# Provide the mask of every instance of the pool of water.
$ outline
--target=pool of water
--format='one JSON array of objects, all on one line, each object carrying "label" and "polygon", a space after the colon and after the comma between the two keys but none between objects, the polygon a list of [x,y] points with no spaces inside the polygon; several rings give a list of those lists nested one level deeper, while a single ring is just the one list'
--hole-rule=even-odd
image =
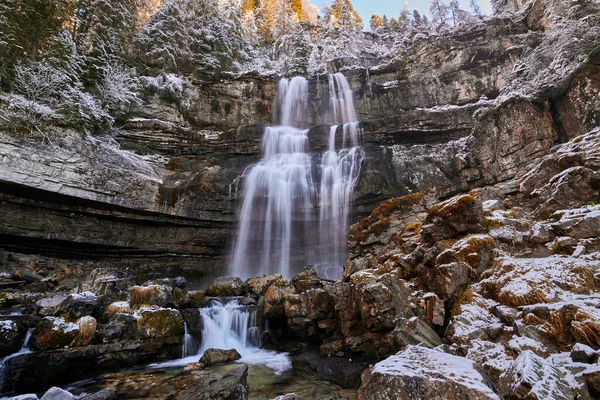
[{"label": "pool of water", "polygon": [[[110,388],[118,394],[119,399],[165,399],[171,396],[174,390],[168,381],[181,371],[183,367],[159,367],[155,365],[116,372],[106,373],[94,378],[68,385],[65,389],[77,395],[86,392],[90,392],[105,388]],[[329,398],[347,400],[356,399],[356,391],[342,388],[334,384],[324,381],[319,381],[311,377],[295,375],[291,370],[277,373],[273,370],[259,365],[249,365],[248,380],[250,400],[268,400],[287,393],[295,393],[303,399],[320,400]],[[211,368],[219,369],[219,365]]]}]

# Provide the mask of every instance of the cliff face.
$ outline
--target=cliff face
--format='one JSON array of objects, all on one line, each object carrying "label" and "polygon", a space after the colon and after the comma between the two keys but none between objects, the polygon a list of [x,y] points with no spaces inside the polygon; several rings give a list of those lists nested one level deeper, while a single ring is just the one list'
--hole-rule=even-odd
[{"label": "cliff face", "polygon": [[[75,138],[73,133],[63,132],[61,142],[47,147],[3,134],[0,138],[2,207],[8,210],[0,219],[0,232],[4,249],[105,263],[122,262],[154,268],[172,265],[202,271],[222,272],[228,243],[234,230],[238,178],[246,167],[259,160],[263,127],[273,121],[277,78],[245,75],[220,82],[186,81],[182,94],[147,93],[145,104],[131,111],[131,118],[115,137],[120,146],[87,138]],[[556,34],[552,20],[558,15],[574,24],[578,9],[562,9],[555,0],[508,4],[517,13],[488,19],[475,26],[416,40],[413,46],[386,65],[366,70],[345,71],[356,96],[356,108],[364,130],[363,142],[367,156],[354,197],[354,219],[368,214],[380,200],[434,187],[442,198],[483,184],[491,184],[513,178],[537,157],[548,154],[554,145],[591,130],[600,123],[600,58],[585,46],[579,58],[557,72],[553,82],[520,76],[521,67],[531,54],[548,45],[547,38]],[[328,93],[327,76],[310,78],[311,111],[309,140],[311,151],[318,153],[326,146]],[[529,85],[520,92],[514,90],[525,82]]]}]

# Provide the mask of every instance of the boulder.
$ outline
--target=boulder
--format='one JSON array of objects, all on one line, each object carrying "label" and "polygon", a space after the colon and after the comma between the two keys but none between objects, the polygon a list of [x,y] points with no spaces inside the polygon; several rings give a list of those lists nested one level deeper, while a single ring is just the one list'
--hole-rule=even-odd
[{"label": "boulder", "polygon": [[111,318],[107,324],[101,326],[99,330],[99,335],[103,343],[109,343],[134,339],[137,337],[137,320],[135,316],[128,314],[117,313]]},{"label": "boulder", "polygon": [[317,274],[316,269],[312,266],[308,266],[299,274],[292,278],[292,284],[298,293],[301,293],[310,289],[317,288],[322,288],[323,284]]},{"label": "boulder", "polygon": [[440,265],[435,268],[431,281],[428,284],[430,285],[430,289],[438,295],[441,299],[448,300],[452,300],[462,293],[469,283],[471,270],[467,264],[462,262],[452,262],[454,263]]},{"label": "boulder", "polygon": [[299,355],[292,358],[292,365],[295,372],[314,376],[320,380],[326,380],[336,384],[345,388],[358,388],[361,384],[361,375],[368,366],[362,362],[354,362],[342,357],[333,356],[329,357],[321,357],[316,353],[308,352]]},{"label": "boulder", "polygon": [[79,327],[77,324],[66,322],[63,318],[57,317],[44,317],[39,323],[33,335],[33,339],[31,345],[32,349],[41,351],[59,349],[67,346],[71,346],[78,336],[79,334]]},{"label": "boulder", "polygon": [[183,277],[177,277],[175,278],[165,278],[157,279],[145,282],[142,286],[160,285],[161,286],[169,286],[173,288],[185,289],[187,285],[187,280]]},{"label": "boulder", "polygon": [[277,274],[255,278],[251,278],[246,281],[250,294],[259,297],[264,295],[271,284],[276,281],[282,279],[282,275],[278,273]]},{"label": "boulder", "polygon": [[461,352],[465,353],[467,358],[472,360],[481,365],[487,376],[490,378],[497,388],[501,387],[500,377],[511,365],[514,359],[514,358],[508,355],[505,347],[501,344],[479,339],[474,339],[464,346],[459,347]]},{"label": "boulder", "polygon": [[188,291],[188,295],[190,299],[190,302],[189,307],[196,308],[201,308],[205,306],[206,304],[205,292],[203,291]]},{"label": "boulder", "polygon": [[52,296],[43,298],[39,300],[35,303],[38,308],[38,314],[45,316],[53,315],[56,308],[60,303],[66,299],[68,295],[63,293]]},{"label": "boulder", "polygon": [[[391,274],[384,274],[373,281],[373,277],[368,277],[362,280],[358,277],[357,282],[361,282],[357,285],[360,312],[365,328],[371,331],[391,330],[395,328],[399,318],[410,316],[409,303],[410,292],[405,285],[404,281]],[[362,273],[357,274],[367,275]]]},{"label": "boulder", "polygon": [[215,280],[207,287],[205,291],[205,295],[211,297],[224,297],[241,296],[247,291],[247,287],[241,279],[236,277],[220,277]]},{"label": "boulder", "polygon": [[206,350],[199,360],[199,362],[207,366],[232,362],[240,359],[241,357],[237,350],[233,349],[226,350],[220,349],[211,348]]},{"label": "boulder", "polygon": [[295,290],[288,280],[277,280],[267,290],[264,297],[264,313],[267,318],[281,318],[285,317],[285,299],[286,295],[295,293]]},{"label": "boulder", "polygon": [[308,307],[307,303],[306,298],[303,294],[290,293],[285,295],[284,302],[284,306],[285,316],[288,318],[306,317],[308,313]]},{"label": "boulder", "polygon": [[599,194],[600,171],[595,171],[589,168],[582,166],[576,166],[564,170],[552,177],[542,188],[534,190],[532,193],[541,204],[536,208],[535,213],[538,217],[543,218],[548,217],[558,210],[584,206],[591,199],[598,198]]},{"label": "boulder", "polygon": [[573,400],[579,398],[578,394],[574,388],[569,385],[569,380],[573,380],[573,376],[567,377],[568,373],[552,365],[551,361],[543,359],[530,350],[524,350],[517,358],[506,372],[501,376],[501,380],[506,382],[501,386],[506,392],[504,397],[519,399],[552,399],[550,398]]},{"label": "boulder", "polygon": [[142,337],[147,338],[174,337],[182,337],[184,334],[184,322],[181,313],[178,311],[173,309],[155,308],[142,308],[136,313],[137,321],[137,327],[138,331]]},{"label": "boulder", "polygon": [[24,394],[22,395],[14,396],[9,399],[13,400],[38,400],[38,396],[35,394]]},{"label": "boulder", "polygon": [[160,285],[151,285],[149,286],[135,286],[131,287],[130,292],[129,301],[131,308],[137,308],[147,306],[169,307],[174,306],[173,290],[170,286]]},{"label": "boulder", "polygon": [[551,223],[551,230],[558,236],[568,236],[577,239],[592,238],[600,236],[600,206],[590,206],[577,209],[563,210],[556,211],[550,218],[558,222]]},{"label": "boulder", "polygon": [[223,366],[218,369],[213,368],[197,370],[180,374],[174,378],[169,382],[173,390],[171,391],[173,398],[184,400],[212,400],[216,399],[231,400],[248,400],[249,389],[247,382],[248,366],[243,364],[234,364],[232,365]]},{"label": "boulder", "polygon": [[117,300],[121,300],[125,299],[129,291],[129,288],[135,284],[133,277],[128,273],[119,271],[117,268],[95,268],[87,278],[80,283],[79,288],[79,292],[84,292],[89,291],[99,296],[107,296],[112,299]]},{"label": "boulder", "polygon": [[26,334],[26,328],[15,321],[11,320],[0,320],[0,359],[16,352],[21,348]]},{"label": "boulder", "polygon": [[334,318],[336,316],[335,307],[335,299],[326,289],[314,289],[308,291],[303,294],[305,296],[307,304],[307,315],[310,320],[321,320]]},{"label": "boulder", "polygon": [[86,292],[76,294],[72,294],[66,297],[56,308],[54,314],[56,316],[64,316],[71,320],[75,320],[84,316],[98,316],[103,307],[103,299],[88,291]]},{"label": "boulder", "polygon": [[76,400],[76,397],[70,393],[64,390],[57,387],[53,387],[44,393],[44,394],[41,398],[41,400]]},{"label": "boulder", "polygon": [[589,346],[581,343],[576,343],[573,347],[570,354],[572,361],[575,362],[585,363],[592,364],[597,362],[600,356],[600,353]]},{"label": "boulder", "polygon": [[128,302],[124,301],[117,301],[119,302],[114,302],[108,305],[105,309],[105,313],[108,318],[109,316],[109,318],[118,313],[123,313],[128,314],[131,310],[131,308]]},{"label": "boulder", "polygon": [[582,373],[585,382],[586,382],[588,389],[590,393],[593,397],[592,398],[596,399],[600,398],[600,366],[596,365],[596,366],[588,369]]},{"label": "boulder", "polygon": [[437,399],[441,400],[468,399],[491,399],[498,400],[502,397],[497,393],[489,379],[478,364],[470,360],[423,347],[408,346],[405,350],[391,356],[375,365],[368,379],[360,388],[358,394],[358,400],[385,400],[389,399],[402,400]]},{"label": "boulder", "polygon": [[435,205],[428,210],[428,214],[422,227],[422,235],[428,242],[433,243],[441,240],[454,238],[461,234],[472,233],[484,233],[483,220],[484,215],[481,200],[470,194],[464,194],[450,199]]},{"label": "boulder", "polygon": [[197,308],[191,308],[187,309],[180,310],[184,320],[187,325],[188,333],[192,335],[200,336],[204,327],[202,316]]},{"label": "boulder", "polygon": [[439,336],[431,327],[431,326],[420,318],[416,317],[412,317],[401,321],[392,333],[395,342],[398,346],[400,348],[410,345],[414,345],[423,344],[428,347],[433,348],[442,344],[442,341]]}]

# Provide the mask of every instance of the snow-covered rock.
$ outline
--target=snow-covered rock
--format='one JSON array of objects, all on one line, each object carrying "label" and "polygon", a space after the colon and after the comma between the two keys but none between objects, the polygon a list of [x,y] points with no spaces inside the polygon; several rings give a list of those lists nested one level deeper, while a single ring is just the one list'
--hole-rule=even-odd
[{"label": "snow-covered rock", "polygon": [[406,399],[414,400],[423,399],[501,399],[489,379],[482,370],[480,366],[471,360],[424,347],[408,346],[405,350],[391,356],[375,365],[368,379],[359,390],[359,399],[363,400]]}]

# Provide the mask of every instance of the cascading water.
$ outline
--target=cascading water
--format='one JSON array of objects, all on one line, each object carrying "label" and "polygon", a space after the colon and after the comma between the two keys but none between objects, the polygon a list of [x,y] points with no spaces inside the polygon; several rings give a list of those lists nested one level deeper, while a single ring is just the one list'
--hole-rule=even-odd
[{"label": "cascading water", "polygon": [[238,298],[225,298],[223,299],[211,299],[206,307],[199,309],[200,316],[203,324],[201,345],[193,356],[189,354],[180,359],[152,365],[157,368],[161,368],[187,365],[189,363],[198,361],[205,351],[212,348],[225,350],[236,349],[241,356],[240,362],[251,365],[262,365],[266,366],[278,374],[290,369],[291,365],[290,359],[286,353],[279,353],[261,349],[261,330],[257,323],[257,307],[241,305]]},{"label": "cascading water", "polygon": [[240,222],[234,250],[232,275],[244,278],[279,272],[286,276],[290,276],[291,251],[292,241],[304,240],[303,236],[308,233],[309,224],[311,220],[313,186],[310,156],[306,153],[308,141],[308,131],[292,126],[301,124],[305,117],[308,100],[308,83],[305,78],[297,77],[290,80],[284,79],[279,82],[278,95],[281,126],[266,128],[262,143],[263,159],[244,173],[244,199],[240,214]]},{"label": "cascading water", "polygon": [[[352,92],[346,79],[342,74],[338,73],[329,76],[329,89],[330,107],[332,111],[333,122],[341,125],[335,125],[330,128],[328,144],[328,151],[323,155],[321,163],[321,177],[319,197],[319,236],[322,244],[318,262],[314,264],[320,276],[330,279],[340,279],[342,275],[342,268],[345,263],[347,248],[347,237],[351,197],[360,175],[360,167],[365,154],[360,145],[360,130],[355,111]],[[336,152],[336,136],[340,130],[342,135],[340,149]]]},{"label": "cascading water", "polygon": [[34,328],[30,328],[27,332],[23,343],[21,347],[17,352],[3,358],[0,364],[0,389],[3,389],[4,380],[5,366],[6,362],[10,360],[32,352],[30,349],[29,344]]},{"label": "cascading water", "polygon": [[[278,86],[278,106],[281,126],[266,127],[262,143],[263,159],[257,164],[247,169],[243,175],[243,201],[239,218],[239,225],[233,252],[231,274],[242,279],[279,272],[287,279],[309,264],[313,264],[321,277],[329,279],[341,279],[347,248],[346,239],[352,193],[358,181],[364,153],[360,145],[360,130],[354,106],[353,95],[347,80],[341,73],[329,75],[329,97],[332,126],[329,133],[328,149],[321,158],[319,164],[311,162],[311,156],[307,152],[309,131],[301,129],[305,122],[308,103],[308,82],[305,78],[282,79]],[[320,183],[316,185],[313,178],[313,170],[320,168]],[[335,140],[338,133],[342,135],[341,140]]]},{"label": "cascading water", "polygon": [[192,336],[188,331],[188,327],[186,322],[184,322],[184,334],[182,342],[182,358],[185,358],[194,354],[196,350],[194,340]]}]

